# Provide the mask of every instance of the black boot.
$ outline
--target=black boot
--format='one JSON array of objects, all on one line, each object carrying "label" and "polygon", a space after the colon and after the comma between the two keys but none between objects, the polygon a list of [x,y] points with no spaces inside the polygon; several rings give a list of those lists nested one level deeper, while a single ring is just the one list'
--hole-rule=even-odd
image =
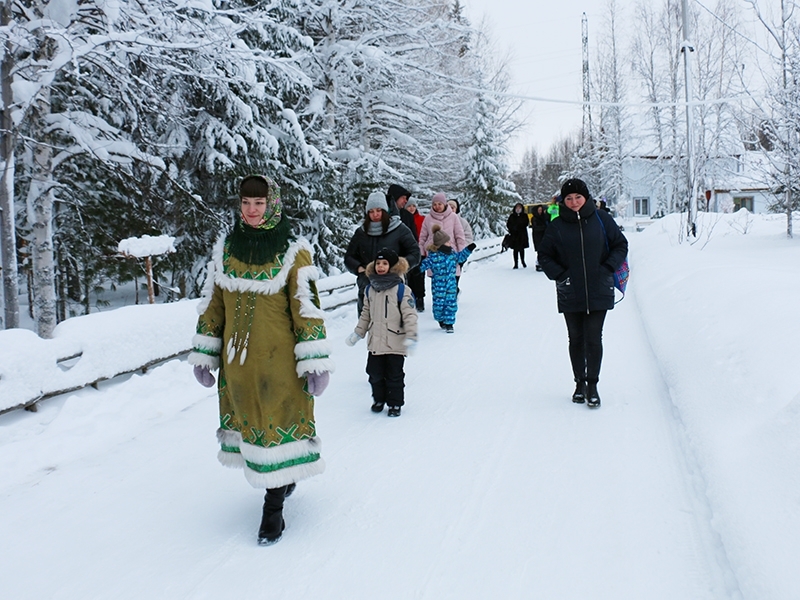
[{"label": "black boot", "polygon": [[586,396],[587,406],[590,408],[596,408],[600,406],[601,402],[597,389],[597,382],[586,382]]},{"label": "black boot", "polygon": [[390,407],[388,411],[388,416],[391,417],[399,417],[401,413],[401,407],[399,406],[390,406]]},{"label": "black boot", "polygon": [[424,302],[424,298],[420,297],[421,298],[416,298],[416,308],[417,312],[424,312],[425,308]]},{"label": "black boot", "polygon": [[285,497],[288,485],[277,488],[267,489],[262,514],[262,520],[259,528],[258,537],[258,545],[270,545],[279,541],[285,526],[285,522],[283,518],[282,511]]},{"label": "black boot", "polygon": [[584,403],[586,395],[585,390],[585,382],[581,380],[576,382],[576,388],[572,396],[572,401],[575,403]]},{"label": "black boot", "polygon": [[371,408],[372,412],[376,413],[380,413],[383,409],[385,404],[384,402],[376,401],[375,400]]}]

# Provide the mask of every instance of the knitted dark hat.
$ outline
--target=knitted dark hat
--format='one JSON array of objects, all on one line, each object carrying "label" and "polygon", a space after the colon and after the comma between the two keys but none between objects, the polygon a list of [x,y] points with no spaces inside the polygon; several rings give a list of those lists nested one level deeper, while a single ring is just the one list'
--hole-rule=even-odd
[{"label": "knitted dark hat", "polygon": [[389,201],[396,202],[399,197],[405,196],[409,198],[413,194],[402,186],[397,184],[391,184],[388,189],[387,194]]},{"label": "knitted dark hat", "polygon": [[444,231],[440,228],[442,227],[437,224],[432,227],[433,237],[433,245],[437,247],[437,248],[445,244],[451,240],[450,236]]},{"label": "knitted dark hat", "polygon": [[385,260],[389,263],[390,268],[395,266],[398,263],[399,259],[397,252],[389,248],[384,247],[377,252],[375,259],[376,261],[380,259]]},{"label": "knitted dark hat", "polygon": [[591,197],[587,186],[585,182],[577,178],[573,178],[565,181],[562,186],[560,194],[562,199],[566,198],[570,194],[581,194],[585,199],[589,200]]},{"label": "knitted dark hat", "polygon": [[271,198],[271,189],[269,183],[264,176],[257,175],[251,175],[244,178],[240,185],[240,197],[257,198]]}]

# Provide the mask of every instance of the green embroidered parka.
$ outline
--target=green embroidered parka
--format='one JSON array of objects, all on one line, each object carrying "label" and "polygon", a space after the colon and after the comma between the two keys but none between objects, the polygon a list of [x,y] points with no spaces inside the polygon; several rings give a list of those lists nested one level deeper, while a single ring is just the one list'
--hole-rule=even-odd
[{"label": "green embroidered parka", "polygon": [[306,373],[334,370],[315,283],[319,273],[312,263],[312,250],[307,240],[299,239],[271,262],[260,265],[247,264],[229,255],[224,236],[216,245],[209,267],[203,297],[198,309],[200,314],[189,363],[219,369],[218,386],[220,425],[217,434],[221,447],[218,457],[223,465],[243,468],[247,480],[256,488],[275,488],[313,476],[325,470],[314,420],[314,397],[308,393]]}]

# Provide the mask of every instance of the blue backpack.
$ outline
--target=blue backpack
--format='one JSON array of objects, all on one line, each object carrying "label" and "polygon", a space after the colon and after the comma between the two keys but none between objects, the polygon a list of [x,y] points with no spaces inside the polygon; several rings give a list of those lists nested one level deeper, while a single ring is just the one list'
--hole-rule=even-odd
[{"label": "blue backpack", "polygon": [[[400,282],[397,287],[397,293],[398,309],[400,309],[404,295],[405,288],[405,284],[402,282]],[[371,284],[368,283],[365,289],[364,296],[366,297],[370,290]],[[416,302],[412,291],[411,294],[411,299],[412,303]],[[402,311],[400,311],[401,319],[401,327],[402,325]]]},{"label": "blue backpack", "polygon": [[[624,297],[630,272],[627,256],[621,265],[614,273],[614,285],[622,293],[623,299]],[[607,234],[605,227],[602,220],[597,212],[595,213],[603,231],[606,247],[608,251],[609,249]]]}]

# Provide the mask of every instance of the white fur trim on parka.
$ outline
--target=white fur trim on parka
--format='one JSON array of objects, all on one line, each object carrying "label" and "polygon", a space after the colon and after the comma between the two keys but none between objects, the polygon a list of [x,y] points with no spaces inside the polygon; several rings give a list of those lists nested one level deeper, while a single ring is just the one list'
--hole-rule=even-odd
[{"label": "white fur trim on parka", "polygon": [[217,437],[220,444],[232,448],[238,448],[239,452],[220,450],[218,456],[220,462],[225,466],[233,468],[243,468],[246,479],[254,488],[267,489],[279,487],[300,481],[322,473],[325,468],[324,460],[320,457],[314,461],[277,469],[269,472],[261,472],[250,467],[248,463],[267,466],[280,464],[285,462],[321,454],[321,441],[316,437],[291,442],[267,448],[249,444],[242,440],[241,433],[231,430],[217,429]]},{"label": "white fur trim on parka", "polygon": [[203,366],[207,367],[211,370],[216,370],[219,366],[219,356],[222,346],[222,339],[205,335],[197,334],[192,338],[192,346],[194,350],[189,354],[188,360],[189,364],[196,366]]},{"label": "white fur trim on parka", "polygon": [[[215,285],[227,291],[243,293],[252,292],[264,295],[276,294],[286,285],[289,272],[293,268],[298,252],[305,249],[313,259],[313,250],[309,242],[303,238],[299,238],[289,246],[284,256],[283,265],[276,277],[270,280],[259,281],[234,277],[225,274],[223,261],[224,247],[226,236],[222,234],[216,243],[207,267],[207,279],[204,285],[203,296],[197,310],[201,314],[208,308]],[[335,368],[334,362],[329,358],[331,347],[326,339],[306,342],[300,342],[295,346],[296,370],[298,377],[302,377],[309,373],[333,372]],[[325,320],[325,313],[314,304],[311,289],[311,282],[319,279],[319,272],[315,266],[311,265],[298,269],[296,298],[300,303],[300,315],[306,318]],[[190,356],[190,363],[215,369],[219,367],[219,357],[206,356],[201,352],[193,352]],[[199,337],[209,336],[195,336],[195,340]]]}]

